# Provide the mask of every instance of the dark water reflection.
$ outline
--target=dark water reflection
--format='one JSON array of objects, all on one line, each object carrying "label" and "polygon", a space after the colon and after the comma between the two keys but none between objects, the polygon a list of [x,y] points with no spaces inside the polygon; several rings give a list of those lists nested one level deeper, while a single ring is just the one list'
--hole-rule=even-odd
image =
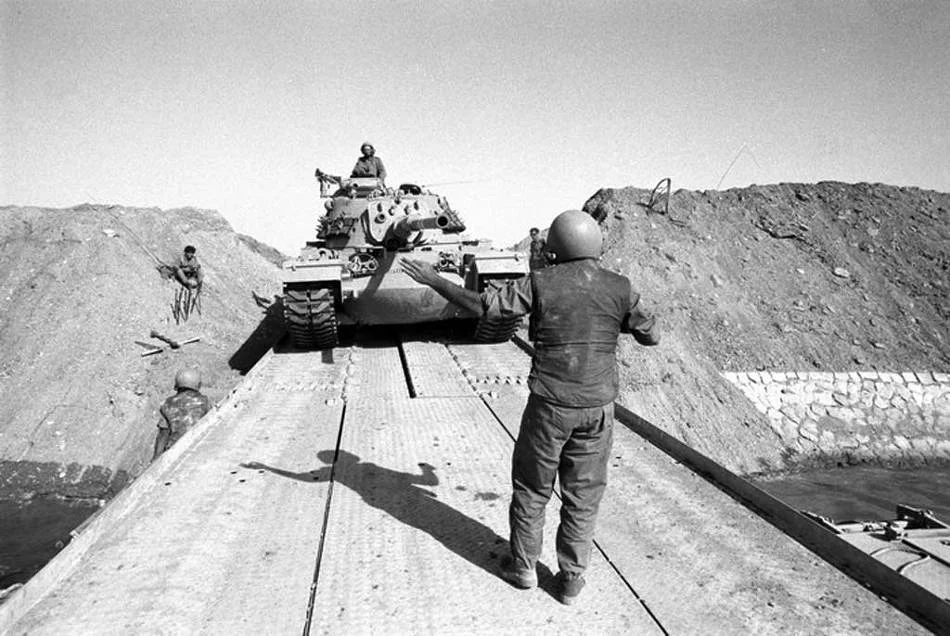
[{"label": "dark water reflection", "polygon": [[25,502],[0,499],[0,589],[25,582],[44,566],[70,539],[70,532],[100,507],[94,502],[39,498]]},{"label": "dark water reflection", "polygon": [[950,467],[897,470],[873,467],[849,467],[814,471],[774,479],[756,480],[756,484],[796,509],[805,509],[838,520],[880,520],[894,518],[896,504],[903,504],[932,510],[938,518],[950,524]]}]

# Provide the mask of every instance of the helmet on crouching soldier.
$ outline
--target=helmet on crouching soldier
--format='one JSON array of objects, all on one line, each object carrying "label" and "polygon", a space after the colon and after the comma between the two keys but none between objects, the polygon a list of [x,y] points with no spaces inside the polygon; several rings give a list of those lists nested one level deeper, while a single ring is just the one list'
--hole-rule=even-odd
[{"label": "helmet on crouching soldier", "polygon": [[586,258],[598,258],[602,255],[603,236],[598,223],[589,215],[579,210],[567,210],[556,217],[549,228],[547,236],[547,249],[550,261],[557,263]]},{"label": "helmet on crouching soldier", "polygon": [[191,389],[196,391],[200,390],[202,381],[200,372],[195,369],[182,369],[176,374],[175,381],[175,389]]}]

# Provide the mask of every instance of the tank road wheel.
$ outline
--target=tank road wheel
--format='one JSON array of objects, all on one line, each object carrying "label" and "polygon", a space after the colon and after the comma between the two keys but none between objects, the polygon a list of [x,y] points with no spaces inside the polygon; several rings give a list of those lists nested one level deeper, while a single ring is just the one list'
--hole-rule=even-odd
[{"label": "tank road wheel", "polygon": [[338,344],[334,290],[329,288],[307,287],[284,288],[284,311],[285,323],[296,348],[301,349],[330,349]]},{"label": "tank road wheel", "polygon": [[486,343],[499,343],[508,341],[515,333],[521,324],[521,317],[505,317],[490,320],[482,316],[476,327],[474,336],[475,342]]}]

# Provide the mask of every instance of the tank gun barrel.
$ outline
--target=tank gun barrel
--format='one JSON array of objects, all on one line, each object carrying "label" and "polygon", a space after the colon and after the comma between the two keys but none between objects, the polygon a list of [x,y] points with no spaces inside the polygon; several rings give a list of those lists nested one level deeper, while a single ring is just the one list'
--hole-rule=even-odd
[{"label": "tank gun barrel", "polygon": [[451,221],[448,215],[444,214],[433,215],[420,213],[418,214],[411,214],[399,219],[392,227],[392,232],[395,237],[401,241],[406,241],[411,234],[416,231],[431,229],[442,229],[448,227]]}]

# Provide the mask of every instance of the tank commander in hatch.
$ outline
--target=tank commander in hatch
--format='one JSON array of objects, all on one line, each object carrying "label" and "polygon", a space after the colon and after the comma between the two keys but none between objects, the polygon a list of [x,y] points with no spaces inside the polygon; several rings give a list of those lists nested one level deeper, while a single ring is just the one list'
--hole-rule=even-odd
[{"label": "tank commander in hatch", "polygon": [[541,553],[544,510],[552,494],[555,478],[559,476],[562,499],[561,518],[556,537],[558,565],[556,596],[564,604],[572,604],[585,584],[583,575],[589,563],[597,512],[606,486],[607,466],[612,444],[613,406],[619,384],[615,353],[619,334],[630,333],[639,344],[650,346],[659,342],[654,320],[639,308],[639,295],[632,291],[629,279],[599,266],[603,238],[596,220],[581,211],[569,210],[554,218],[546,238],[550,267],[532,271],[528,276],[490,287],[480,294],[457,285],[439,275],[431,264],[415,260],[403,260],[403,270],[417,282],[430,286],[443,297],[478,316],[516,316],[530,314],[530,338],[535,344],[529,381],[530,392],[512,457],[512,495],[509,512],[511,554],[499,575],[517,588],[530,589],[537,585],[536,563]]},{"label": "tank commander in hatch", "polygon": [[210,410],[210,403],[207,397],[200,392],[201,384],[201,373],[195,369],[182,369],[176,374],[174,386],[176,393],[165,400],[160,408],[161,419],[158,424],[158,432],[155,443],[153,461],[157,458],[175,443],[203,417]]},{"label": "tank commander in hatch", "polygon": [[187,245],[184,249],[183,254],[178,257],[174,270],[176,278],[182,285],[193,289],[200,287],[203,281],[203,272],[200,264],[196,256],[196,248],[191,245]]},{"label": "tank commander in hatch", "polygon": [[362,156],[357,161],[351,173],[351,177],[355,178],[372,177],[378,178],[383,185],[385,185],[386,171],[383,163],[380,158],[375,156],[375,150],[372,144],[368,142],[364,142],[361,147]]}]

